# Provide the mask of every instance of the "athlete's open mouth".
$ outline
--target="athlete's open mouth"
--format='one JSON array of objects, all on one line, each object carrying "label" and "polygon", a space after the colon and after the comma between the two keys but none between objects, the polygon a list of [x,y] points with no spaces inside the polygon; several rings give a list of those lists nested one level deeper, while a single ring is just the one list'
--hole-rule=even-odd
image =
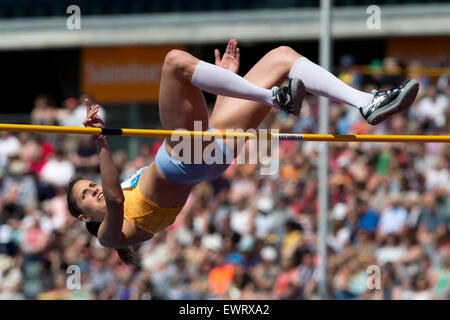
[{"label": "athlete's open mouth", "polygon": [[98,197],[99,202],[102,198],[103,200],[103,193],[100,193]]}]

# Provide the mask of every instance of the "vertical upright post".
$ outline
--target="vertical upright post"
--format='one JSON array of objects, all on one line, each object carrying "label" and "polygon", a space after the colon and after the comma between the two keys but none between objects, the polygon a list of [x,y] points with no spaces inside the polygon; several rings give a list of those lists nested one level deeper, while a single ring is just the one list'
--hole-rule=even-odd
[{"label": "vertical upright post", "polygon": [[[328,142],[320,142],[319,175],[319,209],[318,232],[318,251],[320,258],[318,290],[322,299],[327,299],[327,257],[328,211]],[[322,67],[329,70],[331,65],[330,61],[331,51],[330,26],[331,20],[330,16],[331,10],[331,0],[321,0],[320,13],[320,29],[319,56],[319,62]],[[319,128],[319,133],[324,134],[328,133],[329,129],[329,100],[324,97],[320,97]]]}]

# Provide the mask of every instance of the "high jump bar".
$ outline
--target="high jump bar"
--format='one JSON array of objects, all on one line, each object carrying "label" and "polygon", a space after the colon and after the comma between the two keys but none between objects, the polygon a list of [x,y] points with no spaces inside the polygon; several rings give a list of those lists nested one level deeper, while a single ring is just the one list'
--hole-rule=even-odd
[{"label": "high jump bar", "polygon": [[323,134],[273,133],[261,134],[249,132],[194,131],[180,130],[163,130],[141,129],[117,128],[89,128],[77,127],[55,126],[12,124],[0,124],[0,131],[21,132],[46,133],[97,135],[136,136],[141,137],[170,138],[174,135],[181,136],[191,136],[195,137],[204,136],[209,136],[214,137],[221,136],[226,138],[243,137],[251,139],[263,139],[268,140],[273,139],[297,141],[317,141],[340,142],[395,142],[450,143],[450,136],[444,135],[440,136],[434,135],[345,135]]}]

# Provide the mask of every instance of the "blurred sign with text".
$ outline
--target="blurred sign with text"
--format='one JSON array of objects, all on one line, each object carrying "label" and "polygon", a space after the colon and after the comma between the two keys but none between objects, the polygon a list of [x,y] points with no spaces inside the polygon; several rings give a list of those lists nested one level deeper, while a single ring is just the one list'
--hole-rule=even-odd
[{"label": "blurred sign with text", "polygon": [[163,62],[167,53],[173,49],[185,50],[184,46],[138,46],[134,47],[83,48],[81,55],[81,88],[82,92],[93,96],[95,100],[100,103],[154,103],[158,101],[159,86]]}]

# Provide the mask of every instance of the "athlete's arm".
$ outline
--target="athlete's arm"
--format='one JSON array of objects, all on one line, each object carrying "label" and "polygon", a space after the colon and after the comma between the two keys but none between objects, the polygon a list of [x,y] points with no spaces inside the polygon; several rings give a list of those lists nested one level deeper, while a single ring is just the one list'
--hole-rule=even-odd
[{"label": "athlete's arm", "polygon": [[[126,237],[122,232],[124,216],[124,197],[120,182],[119,174],[115,166],[105,137],[99,137],[95,140],[98,153],[100,166],[100,172],[103,190],[103,194],[106,205],[106,213],[103,221],[100,226],[98,233],[99,242],[106,247],[122,247],[127,245]],[[104,128],[104,123],[98,114],[99,105],[92,107],[89,101],[86,98],[87,116],[84,125],[88,127]]]}]

